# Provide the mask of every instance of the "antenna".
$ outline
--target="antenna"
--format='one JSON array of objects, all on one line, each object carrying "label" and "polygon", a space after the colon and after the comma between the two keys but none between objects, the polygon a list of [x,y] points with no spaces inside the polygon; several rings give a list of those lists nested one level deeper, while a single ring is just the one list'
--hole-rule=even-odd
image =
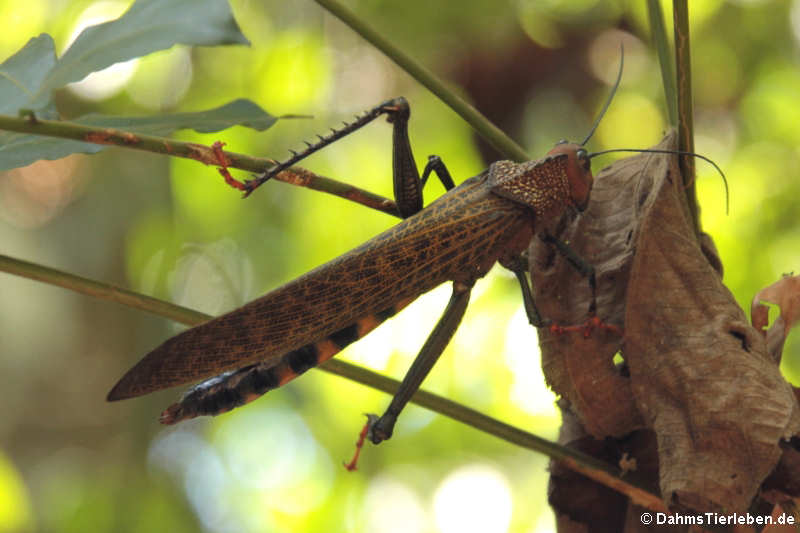
[{"label": "antenna", "polygon": [[721,176],[723,180],[725,190],[726,208],[726,215],[729,214],[729,189],[727,180],[725,175],[715,162],[707,157],[697,153],[677,150],[643,149],[611,149],[593,153],[587,155],[590,159],[599,155],[615,152],[626,152],[649,153],[660,153],[680,155],[689,155],[703,160],[712,165]]},{"label": "antenna", "polygon": [[624,50],[622,42],[620,44],[620,63],[618,73],[610,94],[599,115],[595,121],[589,133],[580,145],[583,146],[588,142],[594,133],[604,115],[609,107],[618,88],[621,80],[624,62]]}]

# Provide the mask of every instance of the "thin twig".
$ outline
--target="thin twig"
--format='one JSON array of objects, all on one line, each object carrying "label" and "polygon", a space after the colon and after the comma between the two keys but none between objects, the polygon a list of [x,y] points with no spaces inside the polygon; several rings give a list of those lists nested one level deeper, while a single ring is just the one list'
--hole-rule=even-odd
[{"label": "thin twig", "polygon": [[144,311],[185,324],[196,324],[208,319],[207,315],[199,312],[119,287],[41,265],[0,254],[0,271],[68,289],[81,294],[108,301],[119,303],[126,306]]},{"label": "thin twig", "polygon": [[[212,146],[180,141],[164,137],[140,134],[112,128],[101,128],[73,122],[36,119],[32,121],[29,117],[19,116],[0,115],[0,130],[76,140],[95,144],[110,145],[197,160],[207,165],[229,167],[252,172],[261,172],[275,164],[273,159],[252,157],[247,155],[228,151],[216,150]],[[334,195],[398,217],[397,208],[392,200],[351,185],[318,175],[299,167],[292,167],[275,176],[276,180]],[[221,153],[225,157],[224,166],[219,158]]]},{"label": "thin twig", "polygon": [[[620,469],[589,456],[519,429],[452,401],[420,389],[413,397],[411,402],[509,442],[540,453],[558,461],[566,467],[615,490],[629,497],[634,503],[652,510],[666,512],[667,508],[659,497],[646,489],[643,483],[634,481],[629,473],[623,481]],[[113,301],[191,326],[207,321],[211,316],[128,290],[29,262],[0,255],[0,270],[46,283],[55,285],[103,300]],[[400,382],[341,360],[332,359],[322,364],[318,368],[393,395],[400,386]]]},{"label": "thin twig", "polygon": [[662,83],[664,90],[668,117],[670,125],[676,126],[678,121],[677,102],[673,64],[672,57],[669,52],[669,46],[666,33],[664,18],[659,0],[648,0],[647,3],[651,34],[651,40],[658,54],[662,77]]},{"label": "thin twig", "polygon": [[475,129],[485,140],[506,157],[517,162],[527,161],[531,159],[522,147],[515,142],[477,110],[445,85],[441,80],[370,26],[336,0],[314,0],[329,11],[393,61],[401,68],[438,97]]},{"label": "thin twig", "polygon": [[[110,145],[197,160],[208,165],[218,165],[219,162],[214,151],[211,147],[200,144],[180,141],[164,137],[140,134],[118,129],[93,126],[69,121],[47,120],[22,116],[0,115],[0,130],[76,140],[99,145]],[[272,159],[250,157],[246,155],[226,151],[225,154],[229,161],[228,166],[253,172],[261,172],[275,163]]]},{"label": "thin twig", "polygon": [[[694,152],[693,125],[693,107],[691,81],[691,62],[688,5],[686,0],[673,0],[675,47],[677,81],[679,150],[686,152]],[[685,187],[688,206],[696,235],[700,235],[701,229],[695,183],[695,166],[694,159],[689,156],[681,156],[680,165]]]},{"label": "thin twig", "polygon": [[280,172],[273,179],[293,185],[327,193],[400,218],[399,211],[394,201],[361,188],[316,174],[303,168],[295,166]]}]

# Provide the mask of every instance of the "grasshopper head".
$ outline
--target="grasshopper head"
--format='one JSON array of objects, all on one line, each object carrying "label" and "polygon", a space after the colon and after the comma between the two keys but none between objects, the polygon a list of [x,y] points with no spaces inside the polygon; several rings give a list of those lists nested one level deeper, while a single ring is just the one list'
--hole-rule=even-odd
[{"label": "grasshopper head", "polygon": [[582,145],[561,141],[552,149],[548,152],[547,156],[565,154],[568,156],[568,161],[566,174],[570,193],[570,197],[574,205],[578,210],[582,211],[588,206],[589,196],[593,182],[589,155]]}]

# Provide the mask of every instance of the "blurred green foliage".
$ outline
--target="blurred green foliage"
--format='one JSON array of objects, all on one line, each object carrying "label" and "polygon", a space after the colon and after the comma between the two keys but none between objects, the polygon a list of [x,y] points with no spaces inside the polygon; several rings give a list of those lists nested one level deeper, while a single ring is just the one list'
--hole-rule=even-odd
[{"label": "blurred green foliage", "polygon": [[[553,518],[546,504],[546,459],[410,406],[389,443],[365,450],[359,473],[349,474],[339,465],[350,456],[365,413],[383,410],[387,396],[315,370],[257,402],[226,415],[162,429],[156,414],[180,393],[172,390],[124,403],[105,404],[105,393],[125,369],[179,328],[160,319],[9,276],[0,277],[0,371],[5,413],[0,423],[0,531],[195,531],[470,531],[460,518],[483,531],[552,531]],[[390,217],[322,194],[270,182],[245,202],[214,171],[195,162],[112,149],[94,157],[76,156],[0,174],[0,236],[4,253],[125,286],[212,313],[231,309],[347,250],[395,223]],[[436,4],[414,0],[360,0],[347,3],[407,51],[451,82],[534,154],[543,154],[558,138],[582,139],[615,74],[620,39],[626,43],[626,69],[620,91],[590,146],[594,150],[656,144],[667,125],[658,66],[651,49],[642,2],[468,0]],[[232,1],[233,10],[252,47],[178,48],[140,60],[129,72],[112,74],[120,90],[93,100],[66,89],[56,97],[67,118],[85,113],[144,114],[198,110],[246,96],[273,114],[308,113],[312,120],[284,120],[263,134],[239,128],[212,135],[182,132],[178,138],[208,144],[221,139],[234,151],[280,159],[318,133],[391,96],[405,95],[412,104],[411,136],[418,163],[428,154],[441,155],[458,182],[481,171],[496,155],[476,141],[461,120],[313,2]],[[731,183],[731,214],[725,217],[722,183],[712,169],[699,162],[698,190],[705,230],[713,235],[724,263],[726,283],[744,307],[756,292],[800,264],[797,218],[798,117],[800,2],[759,0],[709,1],[691,2],[697,150],[720,163]],[[478,284],[467,318],[424,387],[554,440],[560,421],[539,371],[535,332],[526,323],[514,279],[497,270]],[[431,293],[340,356],[401,377],[447,300],[447,288]],[[8,57],[40,31],[52,34],[60,54],[86,9],[118,16],[127,2],[0,1],[0,58]],[[390,127],[376,123],[303,162],[316,172],[390,196]],[[788,339],[783,368],[789,378],[800,382],[799,342]],[[428,201],[442,192],[434,182],[426,191]]]}]

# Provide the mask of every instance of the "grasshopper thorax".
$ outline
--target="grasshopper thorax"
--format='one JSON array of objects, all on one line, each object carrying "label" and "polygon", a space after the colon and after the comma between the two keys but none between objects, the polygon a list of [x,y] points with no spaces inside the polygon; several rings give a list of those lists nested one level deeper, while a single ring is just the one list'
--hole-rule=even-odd
[{"label": "grasshopper thorax", "polygon": [[567,155],[567,160],[565,170],[565,176],[569,193],[569,196],[574,207],[582,211],[588,206],[589,196],[593,183],[593,178],[589,155],[582,145],[560,141],[555,147],[548,152],[548,157],[552,156]]},{"label": "grasshopper thorax", "polygon": [[593,181],[588,154],[581,145],[560,142],[543,159],[516,164],[510,161],[499,161],[492,164],[489,170],[490,187],[493,193],[529,207],[533,210],[537,218],[547,220],[559,217],[568,207],[581,211],[587,207]]}]

